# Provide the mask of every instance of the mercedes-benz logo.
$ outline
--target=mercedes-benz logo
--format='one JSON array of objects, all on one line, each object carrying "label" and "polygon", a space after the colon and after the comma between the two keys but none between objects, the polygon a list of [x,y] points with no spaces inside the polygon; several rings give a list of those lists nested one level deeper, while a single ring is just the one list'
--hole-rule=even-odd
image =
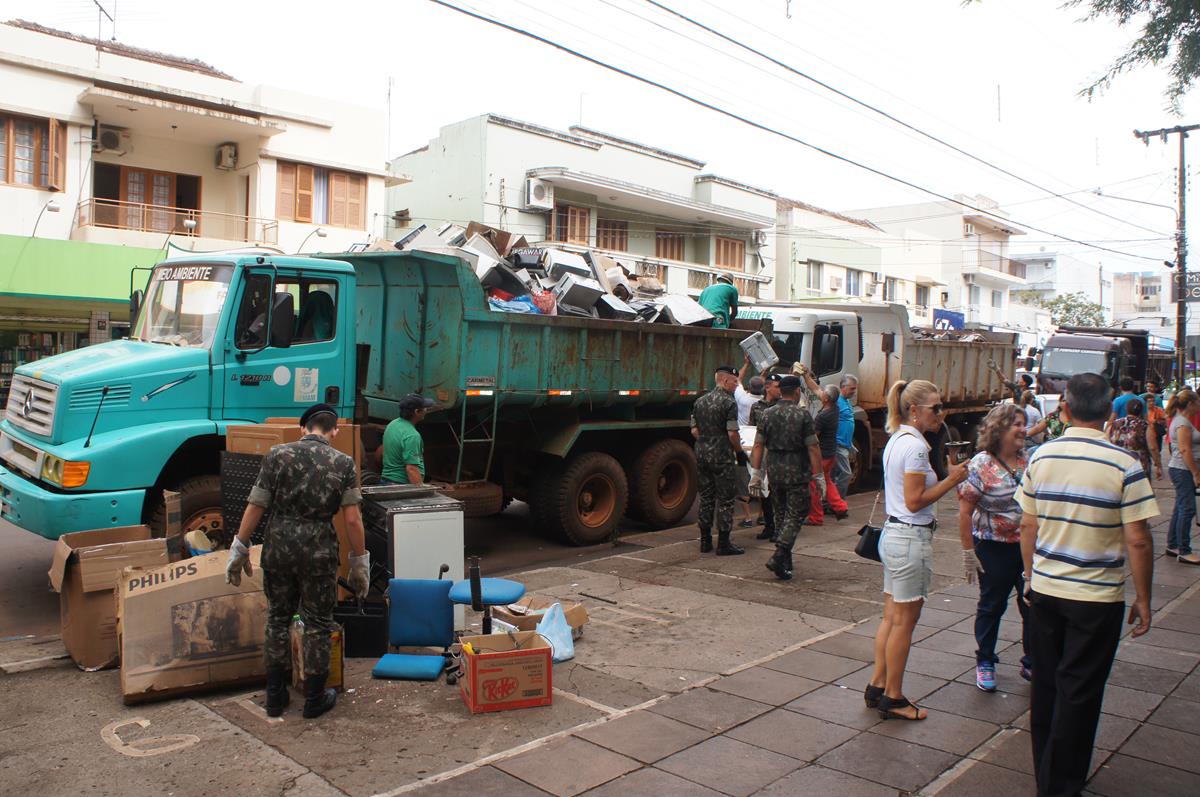
[{"label": "mercedes-benz logo", "polygon": [[27,391],[22,407],[22,415],[26,420],[32,415],[34,406],[34,397],[32,388]]}]

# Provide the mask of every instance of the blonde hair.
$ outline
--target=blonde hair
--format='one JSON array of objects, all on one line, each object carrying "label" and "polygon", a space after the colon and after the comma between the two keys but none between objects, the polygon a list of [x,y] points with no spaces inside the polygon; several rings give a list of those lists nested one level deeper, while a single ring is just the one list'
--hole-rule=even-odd
[{"label": "blonde hair", "polygon": [[976,450],[987,452],[994,455],[998,453],[1002,437],[1018,422],[1024,427],[1027,419],[1023,411],[1018,405],[1005,403],[995,406],[987,415],[980,425],[977,438]]},{"label": "blonde hair", "polygon": [[1036,403],[1036,397],[1033,391],[1027,390],[1020,395],[1020,405],[1023,407],[1028,407]]},{"label": "blonde hair", "polygon": [[931,396],[938,395],[940,391],[936,385],[926,380],[915,380],[908,382],[899,379],[891,387],[887,395],[887,416],[886,429],[889,434],[896,432],[909,416],[909,411],[913,405],[925,403]]},{"label": "blonde hair", "polygon": [[1197,398],[1197,394],[1190,389],[1184,389],[1177,391],[1170,399],[1165,408],[1165,412],[1168,417],[1172,417],[1179,412],[1184,412],[1196,402]]}]

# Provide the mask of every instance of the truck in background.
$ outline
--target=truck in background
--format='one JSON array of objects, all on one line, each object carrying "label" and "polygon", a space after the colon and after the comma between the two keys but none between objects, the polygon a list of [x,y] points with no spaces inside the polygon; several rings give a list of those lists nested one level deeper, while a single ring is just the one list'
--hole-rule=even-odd
[{"label": "truck in background", "polygon": [[693,400],[711,387],[716,366],[741,362],[744,331],[495,312],[469,265],[454,255],[418,252],[295,257],[270,254],[214,254],[169,260],[153,268],[129,338],[43,359],[17,369],[0,434],[0,515],[17,526],[51,539],[75,530],[163,522],[162,490],[181,492],[183,525],[223,539],[219,463],[228,427],[298,415],[305,406],[324,400],[360,423],[382,425],[398,416],[398,402],[407,392],[422,392],[437,403],[425,423],[427,479],[474,487],[474,514],[499,510],[512,498],[527,500],[537,523],[580,545],[608,539],[626,512],[653,527],[672,526],[690,511],[697,490],[689,419]]},{"label": "truck in background", "polygon": [[1135,329],[1061,326],[1049,338],[1038,355],[1036,375],[1038,399],[1042,413],[1054,412],[1068,380],[1075,374],[1089,372],[1104,376],[1116,393],[1122,378],[1133,378],[1136,392],[1142,392],[1147,381],[1156,381],[1161,389],[1175,379],[1175,348],[1164,348],[1147,330]]}]

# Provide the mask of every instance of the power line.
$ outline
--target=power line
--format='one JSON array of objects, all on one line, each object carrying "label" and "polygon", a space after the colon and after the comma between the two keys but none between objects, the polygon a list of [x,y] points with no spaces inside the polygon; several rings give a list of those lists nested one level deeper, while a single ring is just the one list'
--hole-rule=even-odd
[{"label": "power line", "polygon": [[1008,170],[909,123],[876,106],[855,97],[774,57],[655,0],[643,0],[648,4],[677,17],[706,32],[772,63],[835,94],[875,113],[904,128],[935,142],[996,171],[1046,193],[1103,216],[1142,230],[1157,233],[1162,231],[1149,228],[1074,200]]},{"label": "power line", "polygon": [[584,53],[535,33],[497,19],[455,5],[444,0],[429,0],[437,5],[539,42],[592,64],[653,87],[696,105],[754,128],[791,141],[826,156],[934,197],[950,202],[1005,223],[1027,228],[1063,240],[1125,257],[1159,262],[1159,258],[1135,254],[1088,243],[1025,223],[1012,220],[998,215],[994,211],[975,206],[829,150],[783,131],[695,97],[687,93]]}]

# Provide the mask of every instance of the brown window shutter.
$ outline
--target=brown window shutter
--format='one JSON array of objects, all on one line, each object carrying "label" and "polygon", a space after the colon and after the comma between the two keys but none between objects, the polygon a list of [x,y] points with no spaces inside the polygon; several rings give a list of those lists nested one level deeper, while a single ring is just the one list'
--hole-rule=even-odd
[{"label": "brown window shutter", "polygon": [[656,230],[656,256],[660,258],[679,261],[684,261],[684,237],[682,233],[662,230]]},{"label": "brown window shutter", "polygon": [[739,271],[745,271],[745,242],[739,239],[716,237],[716,250],[715,265],[722,268]]},{"label": "brown window shutter", "polygon": [[347,213],[349,186],[349,175],[342,172],[329,172],[329,224],[340,227],[348,227]]},{"label": "brown window shutter", "polygon": [[313,198],[314,168],[308,165],[296,164],[296,187],[295,222],[312,222]]},{"label": "brown window shutter", "polygon": [[296,175],[297,171],[296,164],[279,161],[277,165],[277,190],[276,217],[281,220],[291,220],[295,219],[296,199]]},{"label": "brown window shutter", "polygon": [[66,125],[55,119],[49,119],[49,157],[50,161],[48,173],[49,177],[49,183],[48,188],[52,191],[65,191]]},{"label": "brown window shutter", "polygon": [[568,219],[567,242],[585,246],[589,244],[590,212],[587,208],[568,206]]},{"label": "brown window shutter", "polygon": [[365,229],[366,179],[364,175],[350,174],[347,196],[346,226],[356,229]]}]

